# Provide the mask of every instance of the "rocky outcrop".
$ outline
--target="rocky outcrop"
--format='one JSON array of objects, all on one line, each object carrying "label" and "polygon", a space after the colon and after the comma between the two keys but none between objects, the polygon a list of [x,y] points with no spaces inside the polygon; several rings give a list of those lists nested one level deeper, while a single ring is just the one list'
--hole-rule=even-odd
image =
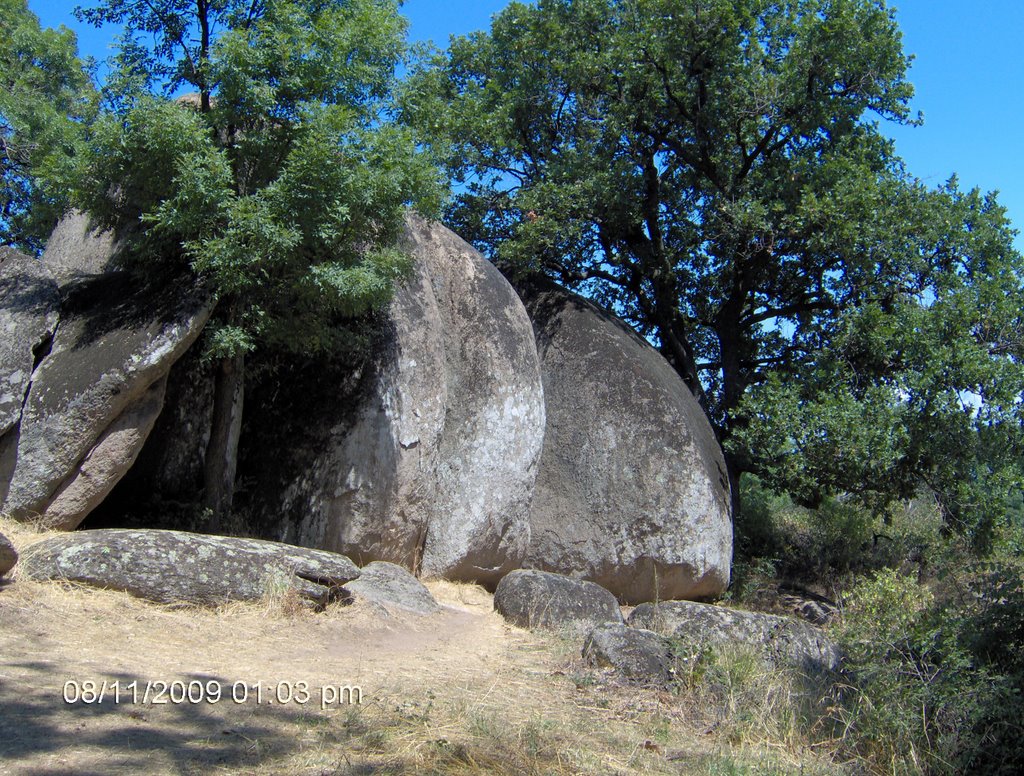
[{"label": "rocky outcrop", "polygon": [[666,686],[675,680],[674,657],[670,643],[667,639],[651,631],[610,623],[595,627],[588,635],[582,650],[583,659],[592,666],[612,668],[623,677],[634,683]]},{"label": "rocky outcrop", "polygon": [[4,502],[15,465],[18,436],[22,414],[33,372],[39,361],[48,351],[58,321],[60,301],[56,283],[41,261],[0,246],[0,506]]},{"label": "rocky outcrop", "polygon": [[50,352],[35,372],[21,419],[16,462],[3,510],[17,519],[36,519],[51,528],[72,529],[79,524],[132,464],[162,405],[163,383],[170,367],[197,336],[211,313],[212,301],[191,282],[144,287],[127,275],[112,272],[68,285],[65,290],[61,321]]},{"label": "rocky outcrop", "polygon": [[428,589],[405,568],[392,563],[378,561],[369,564],[361,569],[359,578],[345,586],[346,590],[357,600],[364,600],[379,604],[386,608],[395,608],[419,614],[433,614],[441,611],[441,607],[436,601]]},{"label": "rocky outcrop", "polygon": [[713,597],[728,587],[732,549],[730,501],[724,458],[708,421],[691,392],[662,356],[621,322],[585,300],[541,279],[517,284],[533,323],[541,364],[547,417],[544,444],[530,516],[532,538],[525,566],[587,578],[612,591],[623,603]]},{"label": "rocky outcrop", "polygon": [[[382,320],[374,357],[359,374],[326,378],[326,368],[296,375],[295,381],[263,392],[296,404],[295,410],[270,420],[275,408],[250,409],[249,426],[304,427],[276,451],[269,436],[254,445],[252,433],[244,442],[262,450],[258,462],[251,455],[241,464],[249,478],[266,484],[252,502],[269,536],[346,553],[361,563],[382,559],[417,569],[422,574],[491,584],[522,563],[529,541],[528,513],[544,431],[544,407],[538,362],[529,320],[515,292],[490,263],[445,228],[410,215],[402,245],[416,263],[413,275],[400,287]],[[311,394],[331,401],[309,400]]]},{"label": "rocky outcrop", "polygon": [[29,579],[76,582],[102,588],[121,591],[155,602],[214,605],[233,600],[252,601],[273,593],[283,586],[293,587],[303,599],[324,604],[342,586],[359,577],[359,569],[344,555],[258,540],[203,535],[174,531],[115,529],[76,532],[45,539],[32,545],[22,558],[18,573]]},{"label": "rocky outcrop", "polygon": [[7,575],[14,567],[18,561],[18,553],[13,545],[6,536],[0,533],[0,577]]},{"label": "rocky outcrop", "polygon": [[657,604],[644,604],[633,610],[627,621],[630,626],[648,629],[684,640],[692,645],[716,647],[746,645],[760,651],[770,664],[794,664],[809,670],[833,670],[839,665],[840,655],[838,648],[822,631],[804,622],[774,615],[734,610],[712,605],[680,601],[670,601]]},{"label": "rocky outcrop", "polygon": [[545,628],[578,627],[583,624],[623,623],[622,615],[614,596],[610,592],[591,582],[569,578],[561,575],[532,570],[518,570],[510,573],[499,582],[494,595],[494,608],[509,622],[524,628]]}]

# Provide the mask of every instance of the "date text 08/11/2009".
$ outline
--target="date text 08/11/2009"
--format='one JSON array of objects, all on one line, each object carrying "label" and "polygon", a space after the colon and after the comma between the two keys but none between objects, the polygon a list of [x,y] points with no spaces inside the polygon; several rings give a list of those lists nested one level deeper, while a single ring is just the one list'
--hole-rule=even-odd
[{"label": "date text 08/11/2009", "polygon": [[335,707],[362,703],[363,694],[360,686],[346,685],[327,685],[311,687],[309,682],[301,681],[258,682],[250,683],[239,681],[229,684],[215,680],[205,681],[195,679],[166,681],[69,680],[64,683],[62,696],[65,704],[138,704],[151,705],[214,704],[224,701],[240,704],[251,702],[256,704],[277,705],[317,703],[322,710]]}]

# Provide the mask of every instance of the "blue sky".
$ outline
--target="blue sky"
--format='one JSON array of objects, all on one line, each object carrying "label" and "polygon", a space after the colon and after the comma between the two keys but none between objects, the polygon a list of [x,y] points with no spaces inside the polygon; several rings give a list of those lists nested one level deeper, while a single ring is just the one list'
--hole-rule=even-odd
[{"label": "blue sky", "polygon": [[[887,127],[911,173],[935,186],[956,172],[962,186],[1001,191],[999,199],[1018,228],[1024,228],[1024,112],[1024,58],[1019,53],[1019,40],[1024,31],[1024,3],[1019,0],[906,0],[895,4],[907,52],[916,56],[909,77],[917,89],[912,108],[925,114],[922,128]],[[489,27],[490,18],[508,3],[496,0],[407,0],[402,10],[411,22],[410,37],[414,40],[431,40],[443,48],[450,37]],[[45,26],[67,25],[78,33],[81,52],[102,59],[114,33],[96,30],[77,24],[70,11],[82,0],[29,0],[29,4]],[[1018,236],[1018,247],[1024,248],[1024,239]]]}]

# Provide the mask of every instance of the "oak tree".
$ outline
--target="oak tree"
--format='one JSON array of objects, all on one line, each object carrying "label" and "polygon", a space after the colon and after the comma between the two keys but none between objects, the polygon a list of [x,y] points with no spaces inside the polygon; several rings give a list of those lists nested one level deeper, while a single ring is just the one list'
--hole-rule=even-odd
[{"label": "oak tree", "polygon": [[[1004,213],[995,201],[952,184],[934,190],[913,179],[878,126],[879,119],[912,124],[908,63],[893,10],[879,0],[542,0],[534,6],[514,3],[495,18],[490,31],[453,40],[449,50],[415,73],[403,96],[406,119],[431,135],[433,149],[461,185],[448,222],[488,253],[523,270],[541,271],[605,304],[655,343],[702,402],[725,447],[735,497],[741,472],[757,472],[811,504],[831,490],[846,489],[877,505],[929,483],[954,501],[956,471],[983,446],[1001,447],[1004,464],[1019,448],[1021,263]],[[1020,483],[1019,470],[998,464],[999,476]]]}]

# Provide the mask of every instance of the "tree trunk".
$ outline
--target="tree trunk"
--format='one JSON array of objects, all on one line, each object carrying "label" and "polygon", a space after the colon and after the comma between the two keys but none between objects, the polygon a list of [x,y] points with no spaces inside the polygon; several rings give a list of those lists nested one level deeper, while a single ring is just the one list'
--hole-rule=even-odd
[{"label": "tree trunk", "polygon": [[244,390],[244,356],[236,356],[222,359],[218,364],[214,390],[214,402],[209,440],[206,451],[204,476],[205,482],[203,505],[211,512],[208,522],[208,530],[215,533],[221,530],[224,522],[232,507],[243,406]]}]

